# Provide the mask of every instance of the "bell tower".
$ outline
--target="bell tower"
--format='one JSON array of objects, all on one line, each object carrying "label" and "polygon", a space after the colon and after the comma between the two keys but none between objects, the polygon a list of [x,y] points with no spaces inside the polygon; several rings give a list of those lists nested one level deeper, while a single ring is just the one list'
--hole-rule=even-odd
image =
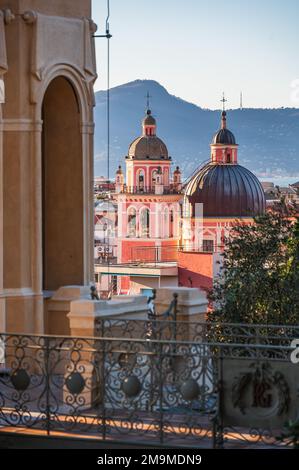
[{"label": "bell tower", "polygon": [[93,134],[94,130],[93,113],[94,100],[93,89],[96,73],[94,38],[96,27],[91,18],[91,0],[0,0],[0,331],[45,333],[45,299],[64,286],[88,286],[93,278]]}]

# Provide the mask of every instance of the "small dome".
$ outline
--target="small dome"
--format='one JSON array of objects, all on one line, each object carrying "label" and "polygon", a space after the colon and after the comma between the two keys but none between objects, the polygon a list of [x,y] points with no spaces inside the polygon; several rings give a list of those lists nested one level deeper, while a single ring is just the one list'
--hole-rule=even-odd
[{"label": "small dome", "polygon": [[236,145],[236,141],[234,135],[231,131],[226,128],[226,111],[223,111],[221,115],[221,129],[217,131],[212,140],[212,144]]},{"label": "small dome", "polygon": [[156,125],[156,121],[154,117],[151,114],[151,110],[147,110],[147,115],[143,120],[143,126],[147,126],[148,125],[153,126],[151,125]]},{"label": "small dome", "polygon": [[121,165],[119,165],[118,170],[117,169],[116,174],[123,174],[122,168]]},{"label": "small dome", "polygon": [[188,184],[185,192],[185,196],[192,205],[193,217],[195,214],[195,203],[203,203],[203,215],[206,217],[252,217],[264,213],[265,209],[265,195],[261,184],[254,174],[240,165],[228,165],[209,163],[202,168],[198,172],[191,180]]},{"label": "small dome", "polygon": [[182,173],[181,172],[181,171],[179,167],[180,166],[177,166],[174,172],[174,174]]},{"label": "small dome", "polygon": [[129,158],[142,159],[168,159],[168,151],[166,146],[162,140],[156,136],[141,136],[134,140],[130,145],[128,154]]},{"label": "small dome", "polygon": [[234,136],[232,132],[227,129],[220,129],[214,136],[212,142],[212,144],[219,144],[236,145],[236,141]]}]

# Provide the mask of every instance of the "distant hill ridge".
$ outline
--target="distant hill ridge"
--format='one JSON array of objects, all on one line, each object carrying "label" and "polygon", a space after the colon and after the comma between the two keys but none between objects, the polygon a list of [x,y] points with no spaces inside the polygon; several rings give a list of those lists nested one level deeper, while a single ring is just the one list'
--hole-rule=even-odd
[{"label": "distant hill ridge", "polygon": [[[170,94],[164,87],[154,80],[137,80],[117,87],[110,89],[111,136],[110,159],[110,177],[114,176],[117,165],[124,164],[124,158],[128,151],[128,147],[132,140],[141,134],[141,121],[145,112],[146,93],[150,92],[152,113],[157,118],[157,134],[166,144],[175,164],[179,164],[182,168],[185,177],[191,174],[197,166],[210,157],[210,143],[213,135],[220,127],[220,112],[202,108]],[[228,110],[228,127],[235,135],[239,148],[239,163],[245,166],[261,177],[265,172],[274,175],[299,175],[299,108],[265,109],[247,108],[242,110]],[[95,119],[96,123],[95,144],[95,175],[107,175],[106,157],[107,153],[106,111],[106,91],[98,91],[96,95]]]}]

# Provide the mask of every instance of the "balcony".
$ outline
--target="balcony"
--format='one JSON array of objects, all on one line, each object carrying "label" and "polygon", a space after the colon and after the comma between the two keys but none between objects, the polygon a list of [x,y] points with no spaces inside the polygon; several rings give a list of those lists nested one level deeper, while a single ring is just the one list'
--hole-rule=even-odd
[{"label": "balcony", "polygon": [[[286,420],[298,409],[299,401],[296,386],[297,369],[290,362],[290,340],[298,335],[298,327],[267,325],[220,324],[177,322],[166,316],[163,320],[153,317],[145,321],[99,320],[96,325],[95,337],[84,338],[7,334],[0,334],[0,343],[4,364],[0,370],[0,440],[29,435],[52,437],[88,439],[102,443],[108,448],[112,444],[151,446],[211,448],[259,448],[286,447],[289,443],[277,439]],[[247,368],[252,375],[261,366],[268,385],[267,393],[276,393],[280,413],[264,420],[263,416],[268,405],[259,394],[255,396],[254,415],[243,411],[251,406],[250,393],[255,382],[250,383],[250,375],[246,376],[249,387],[245,394],[232,395],[232,390],[236,390],[236,379],[244,387],[242,379]]]},{"label": "balcony", "polygon": [[[121,191],[121,194],[130,194],[143,195],[141,194],[148,195],[159,195],[160,193],[156,191],[155,187],[153,186],[148,187],[134,186],[125,186],[123,191]],[[182,191],[174,188],[172,187],[163,187],[161,194],[166,195],[173,195],[182,194]]]}]

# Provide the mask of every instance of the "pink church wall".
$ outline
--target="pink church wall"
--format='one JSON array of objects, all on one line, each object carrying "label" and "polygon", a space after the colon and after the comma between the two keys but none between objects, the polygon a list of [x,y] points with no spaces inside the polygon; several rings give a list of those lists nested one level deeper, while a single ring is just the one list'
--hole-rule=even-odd
[{"label": "pink church wall", "polygon": [[[197,287],[202,289],[207,290],[211,289],[213,284],[213,254],[209,253],[183,252],[179,252],[178,257],[178,277],[179,285],[186,287]],[[192,282],[191,286],[190,278]]]},{"label": "pink church wall", "polygon": [[133,185],[137,187],[139,183],[138,176],[140,170],[143,170],[144,174],[144,187],[152,187],[152,173],[160,167],[164,176],[163,181],[164,185],[167,186],[170,184],[169,178],[170,174],[170,162],[165,162],[161,163],[161,161],[150,161],[152,162],[141,164],[134,162],[133,171]]},{"label": "pink church wall", "polygon": [[125,263],[133,261],[137,261],[136,260],[140,253],[140,255],[147,256],[149,259],[149,254],[151,250],[146,250],[148,249],[143,250],[140,248],[153,247],[155,242],[151,241],[141,241],[139,242],[135,239],[131,241],[123,241],[122,244],[122,258],[121,263]]}]

